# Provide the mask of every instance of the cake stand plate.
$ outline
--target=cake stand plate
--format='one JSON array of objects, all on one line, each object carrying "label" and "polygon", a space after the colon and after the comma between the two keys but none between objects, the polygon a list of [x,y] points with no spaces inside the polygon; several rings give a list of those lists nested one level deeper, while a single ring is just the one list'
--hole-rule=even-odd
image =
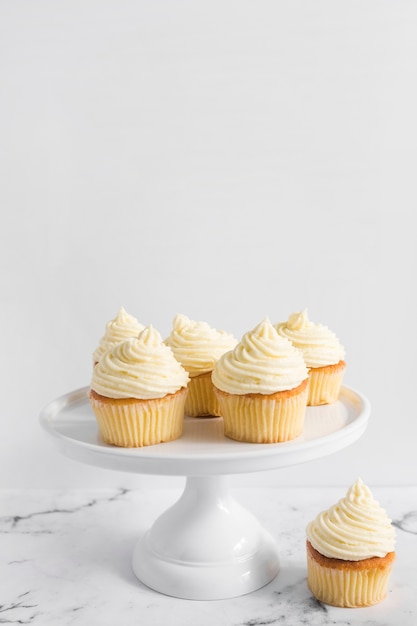
[{"label": "cake stand plate", "polygon": [[109,469],[148,474],[186,476],[185,490],[179,500],[159,517],[135,547],[132,564],[136,576],[144,583],[159,592],[177,597],[198,600],[221,599],[246,594],[270,582],[278,574],[279,564],[275,541],[252,514],[235,501],[227,488],[226,477],[231,474],[270,470],[304,462],[333,453],[355,442],[365,431],[370,413],[370,403],[361,393],[343,386],[338,403],[316,407],[307,407],[303,434],[290,442],[274,444],[253,444],[234,441],[224,437],[222,418],[185,418],[183,436],[178,440],[141,448],[122,448],[105,444],[99,434],[96,421],[88,400],[88,386],[67,394],[48,404],[41,413],[39,421],[63,454],[75,460]]}]

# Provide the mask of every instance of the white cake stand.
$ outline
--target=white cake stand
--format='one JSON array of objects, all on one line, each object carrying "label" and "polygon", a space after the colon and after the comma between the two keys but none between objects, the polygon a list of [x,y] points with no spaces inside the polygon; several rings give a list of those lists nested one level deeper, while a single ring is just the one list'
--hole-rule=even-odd
[{"label": "white cake stand", "polygon": [[303,434],[293,441],[275,444],[254,444],[237,442],[224,437],[222,418],[185,418],[184,434],[179,440],[141,448],[123,448],[107,445],[101,440],[85,387],[67,394],[47,405],[40,415],[41,426],[50,434],[62,453],[75,460],[109,469],[146,474],[186,476],[185,490],[179,500],[159,517],[135,547],[132,562],[134,573],[146,585],[164,594],[187,599],[204,600],[222,599],[247,594],[265,585],[277,575],[279,566],[276,544],[271,536],[251,513],[236,502],[227,488],[225,477],[231,474],[270,470],[304,462],[333,453],[355,442],[365,431],[370,413],[370,404],[363,395],[348,387],[342,387],[339,401],[330,405],[307,408]]}]

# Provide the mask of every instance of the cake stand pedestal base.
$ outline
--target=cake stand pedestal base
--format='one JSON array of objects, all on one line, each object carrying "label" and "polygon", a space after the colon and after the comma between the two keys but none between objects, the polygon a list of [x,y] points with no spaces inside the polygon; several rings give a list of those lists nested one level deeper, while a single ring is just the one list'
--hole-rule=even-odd
[{"label": "cake stand pedestal base", "polygon": [[247,594],[267,584],[277,575],[279,568],[277,548],[274,540],[251,513],[234,500],[226,486],[225,476],[188,476],[183,494],[177,502],[160,516],[135,547],[132,563],[134,573],[143,583],[161,593],[185,599],[202,600],[223,599]]}]

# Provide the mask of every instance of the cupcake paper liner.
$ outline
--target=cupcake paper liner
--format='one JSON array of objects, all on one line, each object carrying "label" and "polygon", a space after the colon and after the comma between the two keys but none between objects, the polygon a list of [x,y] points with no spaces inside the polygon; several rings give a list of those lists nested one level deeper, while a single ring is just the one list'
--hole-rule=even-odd
[{"label": "cupcake paper liner", "polygon": [[[343,568],[327,567],[314,559],[309,550],[307,550],[307,581],[309,589],[320,602],[334,606],[350,608],[370,606],[379,603],[386,597],[389,578],[391,573],[393,560],[384,561],[384,567],[374,565],[369,566],[363,565],[359,562],[346,561]],[[366,560],[374,563],[377,558]]]},{"label": "cupcake paper liner", "polygon": [[201,374],[190,378],[188,385],[188,393],[185,405],[185,413],[189,416],[193,417],[204,416],[220,416],[220,408],[214,392],[213,384],[211,378],[211,372]]},{"label": "cupcake paper liner", "polygon": [[187,394],[187,389],[180,389],[179,391],[159,399],[139,400],[128,399],[127,401],[119,400],[103,399],[97,394],[90,394],[90,401],[95,414],[102,438],[107,443],[122,447],[140,447],[174,440],[180,437],[183,431],[185,401]]},{"label": "cupcake paper liner", "polygon": [[259,443],[274,443],[287,441],[295,438],[302,434],[308,390],[307,380],[295,390],[267,395],[255,394],[241,395],[229,394],[214,388],[220,407],[220,411],[224,421],[224,434],[228,437],[240,441]]},{"label": "cupcake paper liner", "polygon": [[311,368],[309,372],[309,391],[307,403],[308,406],[315,406],[332,403],[338,400],[343,377],[346,366],[345,361],[341,361],[337,364],[318,368]]}]

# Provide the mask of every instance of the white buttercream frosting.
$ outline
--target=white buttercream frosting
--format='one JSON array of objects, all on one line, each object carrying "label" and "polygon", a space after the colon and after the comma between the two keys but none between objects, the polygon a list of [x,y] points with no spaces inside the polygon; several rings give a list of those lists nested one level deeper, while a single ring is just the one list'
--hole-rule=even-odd
[{"label": "white buttercream frosting", "polygon": [[237,340],[230,334],[224,331],[214,329],[207,323],[203,321],[196,321],[190,320],[186,315],[178,314],[173,321],[173,327],[170,336],[164,341],[171,349],[177,359],[189,373],[191,377],[212,371],[219,358],[226,352],[232,349],[237,344]]},{"label": "white buttercream frosting", "polygon": [[143,399],[160,398],[176,392],[182,387],[186,387],[189,381],[188,374],[174,356],[169,347],[164,344],[160,335],[151,325],[141,331],[137,338],[131,338],[117,344],[103,355],[93,371],[91,387],[96,393],[109,398],[132,398]]},{"label": "white buttercream frosting", "polygon": [[106,325],[104,336],[100,339],[99,344],[93,355],[94,362],[99,361],[100,357],[108,350],[115,345],[131,337],[136,337],[144,327],[133,315],[127,313],[125,309],[121,306],[115,318],[109,321]]},{"label": "white buttercream frosting", "polygon": [[373,497],[371,491],[359,478],[348,490],[346,496],[329,509],[322,512],[308,525],[306,531],[307,537],[311,544],[318,552],[327,557],[353,561],[374,557],[383,557],[388,553],[394,551],[395,545],[395,531],[385,511]]},{"label": "white buttercream frosting", "polygon": [[292,342],[294,346],[302,351],[306,363],[309,368],[316,368],[339,363],[345,356],[345,351],[335,333],[330,330],[327,326],[310,321],[308,317],[307,310],[291,314],[287,321],[276,324],[275,327],[278,333]]},{"label": "white buttercream frosting", "polygon": [[265,319],[252,330],[246,333],[233,350],[226,353],[220,358],[215,367],[212,376],[213,383],[218,389],[233,394],[241,395],[251,393],[257,393],[266,395],[295,388],[301,384],[308,376],[308,370],[302,356],[301,352],[294,347],[289,340],[279,335],[269,320]]}]

